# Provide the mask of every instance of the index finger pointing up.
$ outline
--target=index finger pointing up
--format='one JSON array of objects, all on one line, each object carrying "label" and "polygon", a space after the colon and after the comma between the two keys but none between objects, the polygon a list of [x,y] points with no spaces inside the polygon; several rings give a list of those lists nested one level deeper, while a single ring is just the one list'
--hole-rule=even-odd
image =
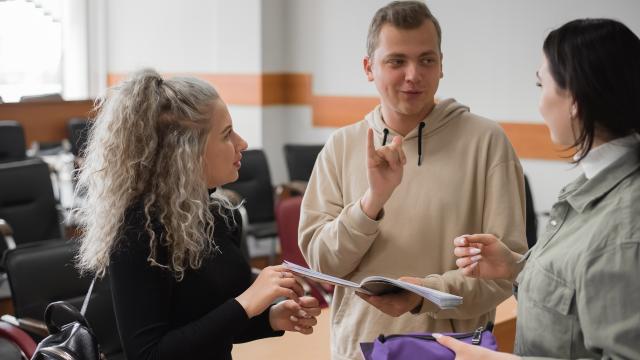
[{"label": "index finger pointing up", "polygon": [[372,128],[368,128],[367,139],[367,156],[371,158],[375,156],[376,148],[375,150],[374,141],[374,132]]}]

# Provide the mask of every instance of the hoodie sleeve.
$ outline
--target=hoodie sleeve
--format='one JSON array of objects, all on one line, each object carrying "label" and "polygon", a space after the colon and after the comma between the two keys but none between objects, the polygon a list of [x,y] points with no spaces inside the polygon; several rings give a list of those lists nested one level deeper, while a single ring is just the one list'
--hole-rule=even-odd
[{"label": "hoodie sleeve", "polygon": [[319,155],[306,190],[302,204],[299,232],[299,245],[303,255],[311,268],[333,276],[344,277],[355,269],[378,235],[380,219],[372,220],[362,211],[359,200],[345,205],[343,201],[342,182],[343,176],[340,163],[345,147],[334,135],[329,140]]},{"label": "hoodie sleeve", "polygon": [[[527,251],[525,232],[525,204],[524,179],[521,166],[505,137],[507,156],[498,157],[498,161],[488,169],[486,177],[485,197],[482,227],[482,232],[494,234],[499,238],[512,250],[521,254]],[[438,290],[458,295],[463,297],[463,304],[453,309],[441,310],[429,301],[424,301],[419,312],[427,312],[432,317],[442,319],[467,319],[476,317],[494,310],[497,305],[512,295],[512,285],[510,281],[504,280],[482,280],[465,276],[457,269],[440,274],[429,275],[424,280],[424,286]]]}]

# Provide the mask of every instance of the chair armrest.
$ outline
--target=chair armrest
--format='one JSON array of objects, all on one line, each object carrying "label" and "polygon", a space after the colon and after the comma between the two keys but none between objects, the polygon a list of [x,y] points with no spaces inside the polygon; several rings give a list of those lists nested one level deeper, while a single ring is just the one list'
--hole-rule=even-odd
[{"label": "chair armrest", "polygon": [[17,326],[11,323],[0,320],[0,336],[10,340],[14,344],[22,351],[24,356],[28,359],[32,357],[37,345],[33,338],[28,334]]},{"label": "chair armrest", "polygon": [[30,318],[17,318],[11,315],[5,314],[0,317],[0,320],[13,325],[25,331],[39,336],[44,337],[48,336],[49,334],[47,327],[43,321],[38,320]]},{"label": "chair armrest", "polygon": [[308,182],[304,181],[294,181],[290,182],[281,184],[276,187],[276,196],[277,200],[281,200],[287,198],[295,196],[303,196],[306,190]]},{"label": "chair armrest", "polygon": [[13,238],[13,231],[11,227],[4,219],[0,218],[0,233],[4,239],[4,240],[6,244],[6,249],[14,249],[16,246],[15,242]]}]

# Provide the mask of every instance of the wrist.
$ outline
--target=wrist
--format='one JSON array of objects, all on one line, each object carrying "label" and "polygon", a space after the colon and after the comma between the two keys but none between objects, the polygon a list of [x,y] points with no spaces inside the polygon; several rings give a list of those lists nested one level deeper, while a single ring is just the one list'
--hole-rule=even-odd
[{"label": "wrist", "polygon": [[422,307],[422,302],[423,304],[422,297],[418,296],[419,295],[412,294],[415,298],[413,299],[412,304],[409,311],[412,314],[419,314]]},{"label": "wrist", "polygon": [[244,293],[235,298],[235,299],[242,307],[247,315],[248,318],[253,318],[255,315],[249,301],[244,297]]},{"label": "wrist", "polygon": [[372,189],[368,189],[363,196],[360,201],[360,206],[362,210],[369,218],[374,220],[378,220],[381,212],[385,204],[388,199],[388,197],[373,194]]},{"label": "wrist", "polygon": [[511,265],[511,275],[508,279],[513,283],[523,268],[525,262],[520,260],[522,260],[523,256],[521,254],[511,251],[512,264]]},{"label": "wrist", "polygon": [[279,308],[278,304],[271,306],[269,309],[269,323],[273,331],[279,331],[286,330],[281,326],[281,322],[278,319],[278,314],[279,316],[278,309]]}]

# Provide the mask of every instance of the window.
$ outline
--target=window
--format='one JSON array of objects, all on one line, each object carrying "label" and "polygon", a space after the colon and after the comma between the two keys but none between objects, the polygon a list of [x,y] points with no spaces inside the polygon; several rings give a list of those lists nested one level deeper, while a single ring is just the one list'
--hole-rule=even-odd
[{"label": "window", "polygon": [[10,1],[0,1],[0,95],[4,102],[10,102],[19,101],[21,96],[63,92],[62,59],[63,50],[62,21],[61,17],[63,0],[44,0],[38,1],[12,0]]}]

